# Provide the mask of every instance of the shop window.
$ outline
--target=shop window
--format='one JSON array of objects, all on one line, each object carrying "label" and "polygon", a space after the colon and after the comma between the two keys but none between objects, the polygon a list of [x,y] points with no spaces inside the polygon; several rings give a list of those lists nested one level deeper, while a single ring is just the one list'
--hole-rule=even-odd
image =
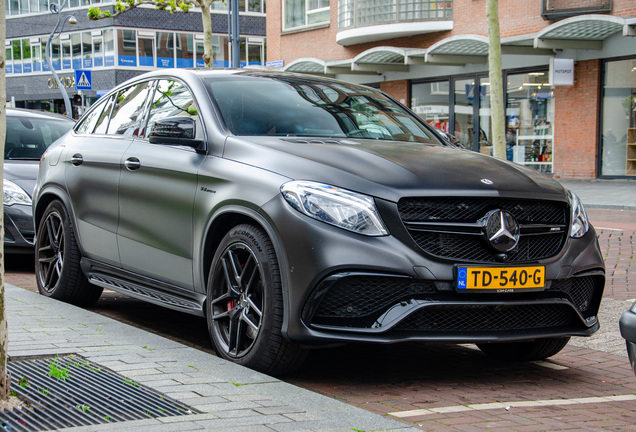
[{"label": "shop window", "polygon": [[157,48],[157,67],[170,68],[174,68],[174,54],[175,48],[174,37],[174,33],[170,32],[156,32]]},{"label": "shop window", "polygon": [[41,10],[39,9],[40,5],[39,0],[29,0],[29,8],[31,13],[39,12]]},{"label": "shop window", "polygon": [[114,29],[104,30],[104,36],[103,40],[104,44],[104,66],[114,66],[115,62],[115,57],[114,34]]},{"label": "shop window", "polygon": [[177,44],[176,42],[176,59],[178,68],[186,68],[194,66],[194,34],[178,33],[176,35]]},{"label": "shop window", "polygon": [[604,64],[603,94],[602,101],[602,131],[600,156],[601,160],[601,176],[636,176],[636,59],[609,61]]},{"label": "shop window", "polygon": [[118,61],[120,66],[137,66],[136,45],[136,30],[124,30],[122,29],[118,31],[119,48],[118,51]]},{"label": "shop window", "polygon": [[449,125],[449,94],[450,82],[447,80],[441,81],[413,84],[412,91],[411,109],[416,113],[430,125],[446,132],[451,133]]},{"label": "shop window", "polygon": [[20,40],[12,40],[13,60],[13,73],[22,73],[22,48]]},{"label": "shop window", "polygon": [[[11,47],[6,45],[5,50],[5,73],[10,74],[13,72],[12,51]],[[7,43],[9,43],[8,40]]]},{"label": "shop window", "polygon": [[71,35],[71,39],[72,61],[73,69],[82,69],[83,64],[82,63],[82,33],[75,33]]},{"label": "shop window", "polygon": [[507,76],[506,140],[508,159],[518,163],[526,165],[546,173],[552,173],[554,150],[554,89],[549,84],[548,71],[538,71],[519,74],[511,74]]},{"label": "shop window", "polygon": [[295,28],[320,24],[329,22],[329,0],[283,0],[283,30],[289,30]]}]

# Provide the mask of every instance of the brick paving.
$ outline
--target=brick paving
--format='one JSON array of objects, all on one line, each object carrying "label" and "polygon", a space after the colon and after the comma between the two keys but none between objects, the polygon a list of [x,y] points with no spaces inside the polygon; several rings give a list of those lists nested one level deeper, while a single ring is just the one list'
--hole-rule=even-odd
[{"label": "brick paving", "polygon": [[[629,300],[636,299],[636,286],[629,287],[634,281],[634,235],[636,231],[636,211],[587,209],[596,228],[601,249],[606,262],[607,280],[603,304],[615,313],[609,319],[601,315],[603,337],[586,339],[578,338],[546,363],[511,364],[489,360],[471,345],[435,345],[411,344],[380,346],[374,345],[354,345],[315,351],[301,370],[285,381],[391,419],[390,413],[420,409],[444,411],[398,419],[404,425],[427,431],[563,431],[568,430],[591,431],[636,431],[636,401],[593,399],[636,394],[636,378],[630,368],[622,342],[617,332],[617,316],[630,305]],[[35,291],[34,275],[27,266],[7,273],[5,281]],[[513,404],[510,408],[472,409],[466,412],[466,407],[494,402]],[[547,401],[543,406],[514,406],[514,402]],[[550,401],[560,401],[584,398],[567,405],[550,404]],[[284,430],[281,422],[275,426],[268,425],[266,430]],[[176,333],[188,333],[187,328],[177,329]],[[296,430],[293,425],[285,424],[286,430]],[[305,423],[296,423],[296,427],[304,427]],[[294,417],[288,413],[285,422]],[[616,347],[609,347],[609,339]]]}]

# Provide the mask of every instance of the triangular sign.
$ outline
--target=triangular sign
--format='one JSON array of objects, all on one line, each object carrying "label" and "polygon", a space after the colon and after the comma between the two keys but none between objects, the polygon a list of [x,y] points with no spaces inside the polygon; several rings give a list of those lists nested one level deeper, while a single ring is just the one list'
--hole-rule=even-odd
[{"label": "triangular sign", "polygon": [[88,79],[85,73],[83,71],[77,85],[79,87],[91,87],[91,84]]}]

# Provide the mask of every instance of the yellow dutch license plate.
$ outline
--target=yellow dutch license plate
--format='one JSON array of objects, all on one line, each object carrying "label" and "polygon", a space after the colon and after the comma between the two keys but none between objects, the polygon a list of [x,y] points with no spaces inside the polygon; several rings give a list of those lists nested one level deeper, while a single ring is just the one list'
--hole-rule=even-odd
[{"label": "yellow dutch license plate", "polygon": [[543,288],[545,284],[545,266],[515,267],[487,267],[459,266],[457,269],[457,289],[461,291],[464,290],[480,290],[502,292],[512,292],[516,290],[539,290]]}]

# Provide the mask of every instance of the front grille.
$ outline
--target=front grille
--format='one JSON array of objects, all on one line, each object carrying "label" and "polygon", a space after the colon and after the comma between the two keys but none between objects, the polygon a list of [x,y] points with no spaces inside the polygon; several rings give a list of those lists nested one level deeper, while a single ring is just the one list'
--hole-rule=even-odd
[{"label": "front grille", "polygon": [[567,204],[558,202],[489,198],[409,198],[400,200],[398,208],[402,220],[406,222],[418,222],[422,221],[437,222],[473,222],[484,216],[488,211],[499,208],[510,212],[521,224],[565,224],[567,220]]},{"label": "front grille", "polygon": [[448,306],[444,305],[421,309],[409,316],[397,326],[396,330],[439,332],[450,333],[454,332],[466,334],[488,331],[489,332],[539,329],[564,326],[581,323],[576,314],[569,305],[534,305],[484,305]]},{"label": "front grille", "polygon": [[[399,214],[413,240],[421,250],[434,257],[442,259],[467,262],[524,262],[548,258],[557,255],[565,243],[567,237],[568,207],[565,202],[539,201],[490,198],[409,198],[400,200],[398,207]],[[511,213],[521,227],[521,236],[515,249],[505,254],[498,253],[489,246],[479,226],[480,220],[490,211],[496,209],[506,210]]]},{"label": "front grille", "polygon": [[436,257],[461,261],[496,262],[520,262],[541,259],[556,255],[560,250],[564,239],[564,235],[554,234],[546,234],[530,236],[522,236],[516,248],[504,256],[494,254],[486,244],[481,236],[474,236],[458,234],[412,231],[411,235],[416,244],[423,250]]}]

